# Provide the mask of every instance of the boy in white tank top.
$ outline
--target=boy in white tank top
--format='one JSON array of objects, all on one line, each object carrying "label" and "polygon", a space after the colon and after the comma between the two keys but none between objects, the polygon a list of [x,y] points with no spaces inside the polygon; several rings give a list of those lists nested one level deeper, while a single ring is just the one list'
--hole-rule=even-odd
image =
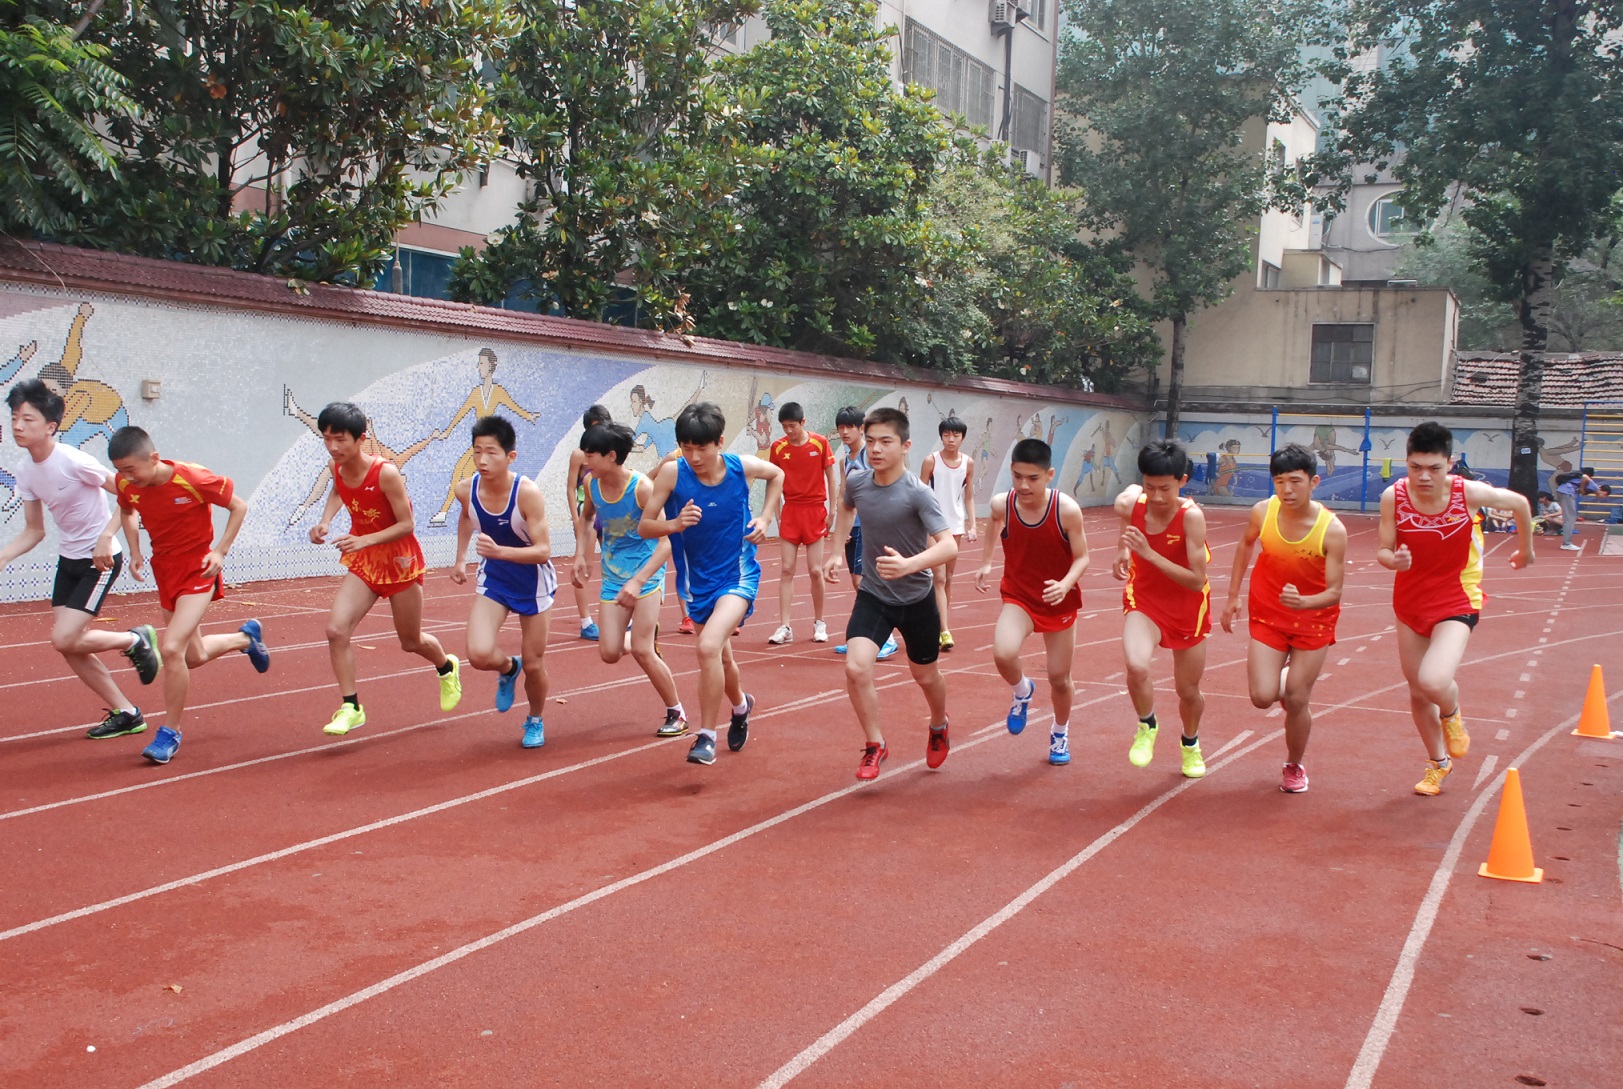
[{"label": "boy in white tank top", "polygon": [[[976,539],[974,490],[975,462],[961,452],[961,447],[967,435],[967,424],[955,417],[948,417],[939,424],[940,447],[926,458],[920,471],[920,480],[932,489],[960,545],[966,540],[972,544]],[[957,562],[955,558],[934,569],[935,592],[941,619],[940,649],[951,650],[954,646],[949,617],[953,576]]]}]

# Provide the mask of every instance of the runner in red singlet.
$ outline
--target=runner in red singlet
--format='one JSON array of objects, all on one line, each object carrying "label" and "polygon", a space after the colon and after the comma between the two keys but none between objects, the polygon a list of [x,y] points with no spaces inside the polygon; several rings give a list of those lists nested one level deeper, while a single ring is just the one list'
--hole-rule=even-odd
[{"label": "runner in red singlet", "polygon": [[1431,796],[1440,793],[1441,782],[1451,772],[1451,759],[1466,755],[1471,740],[1462,720],[1455,676],[1486,598],[1482,590],[1482,537],[1478,512],[1483,506],[1513,511],[1518,529],[1518,548],[1509,557],[1513,570],[1534,562],[1529,504],[1519,493],[1452,475],[1452,433],[1441,424],[1426,421],[1412,431],[1407,441],[1406,476],[1387,488],[1381,498],[1379,563],[1395,572],[1394,602],[1401,667],[1409,688],[1412,715],[1428,754],[1428,767],[1415,793]]},{"label": "runner in red singlet", "polygon": [[360,443],[366,428],[365,412],[353,404],[342,402],[327,405],[316,420],[332,460],[332,487],[319,523],[309,530],[310,541],[325,544],[332,520],[341,506],[349,512],[350,531],[332,541],[347,571],[335,597],[327,631],[331,661],[344,701],[323,732],[342,736],[366,721],[358,696],[351,640],[355,629],[380,597],[388,599],[402,649],[421,656],[437,667],[441,710],[450,711],[462,697],[458,661],[447,655],[435,636],[422,632],[424,556],[414,533],[414,517],[402,474],[389,460],[365,454]]},{"label": "runner in red singlet", "polygon": [[1222,618],[1223,630],[1231,632],[1241,613],[1240,594],[1253,548],[1260,543],[1262,551],[1253,574],[1249,600],[1248,690],[1256,708],[1268,708],[1278,701],[1284,707],[1287,760],[1282,770],[1280,790],[1290,793],[1306,792],[1309,782],[1302,762],[1311,728],[1310,696],[1329,646],[1333,645],[1342,589],[1347,533],[1339,519],[1311,496],[1319,480],[1316,457],[1310,449],[1295,443],[1282,446],[1269,459],[1275,496],[1254,505],[1231,571],[1228,601]]},{"label": "runner in red singlet", "polygon": [[1071,497],[1049,487],[1054,477],[1051,447],[1041,440],[1028,438],[1016,443],[1010,457],[1011,490],[991,498],[991,524],[986,539],[983,564],[976,573],[976,589],[986,593],[998,541],[1002,542],[1005,564],[999,589],[1003,602],[994,633],[994,659],[1000,675],[1013,687],[1011,708],[1007,717],[1008,731],[1017,734],[1024,730],[1036,684],[1025,676],[1020,662],[1020,647],[1033,632],[1043,633],[1054,714],[1048,761],[1054,765],[1069,764],[1068,723],[1074,697],[1072,670],[1075,646],[1075,620],[1082,601],[1078,582],[1088,565],[1088,550],[1080,507]]},{"label": "runner in red singlet", "polygon": [[1172,650],[1182,729],[1182,773],[1196,779],[1206,773],[1197,733],[1205,701],[1199,687],[1205,664],[1205,640],[1211,625],[1206,567],[1210,559],[1203,511],[1191,500],[1179,495],[1190,474],[1190,459],[1181,444],[1162,439],[1142,446],[1137,459],[1143,485],[1129,485],[1114,503],[1123,527],[1112,575],[1127,582],[1123,596],[1125,618],[1123,639],[1128,687],[1138,718],[1128,759],[1138,768],[1149,765],[1158,728],[1150,666],[1157,645]]}]

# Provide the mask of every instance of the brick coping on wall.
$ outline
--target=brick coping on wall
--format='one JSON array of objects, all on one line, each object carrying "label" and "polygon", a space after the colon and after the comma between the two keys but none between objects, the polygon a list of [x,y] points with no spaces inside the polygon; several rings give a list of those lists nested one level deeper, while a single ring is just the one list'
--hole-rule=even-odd
[{"label": "brick coping on wall", "polygon": [[940,375],[926,370],[699,337],[685,337],[580,320],[537,315],[482,306],[284,279],[227,269],[103,252],[54,244],[4,240],[0,242],[0,280],[70,291],[85,291],[259,311],[267,313],[468,336],[489,336],[566,348],[618,352],[664,362],[755,367],[825,377],[834,375],[883,383],[932,383],[949,389],[1007,395],[1139,412],[1150,411],[1143,399],[981,377]]}]

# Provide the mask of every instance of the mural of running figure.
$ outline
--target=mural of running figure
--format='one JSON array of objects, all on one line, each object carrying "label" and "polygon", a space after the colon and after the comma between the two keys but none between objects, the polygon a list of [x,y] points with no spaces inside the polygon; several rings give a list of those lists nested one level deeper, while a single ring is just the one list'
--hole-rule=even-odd
[{"label": "mural of running figure", "polygon": [[655,399],[648,394],[644,384],[634,385],[629,393],[630,420],[634,437],[633,452],[652,452],[656,461],[677,450],[674,419],[682,409],[695,402],[708,384],[708,372],[701,372],[699,383],[687,400],[674,411],[663,417],[656,417],[653,413]]},{"label": "mural of running figure", "polygon": [[[115,431],[131,423],[121,395],[107,383],[78,377],[83,358],[83,335],[86,324],[95,311],[90,302],[81,302],[69,330],[60,360],[41,366],[38,378],[64,400],[65,410],[58,432],[58,441],[79,448],[99,434],[110,439]],[[26,362],[24,351],[37,348],[37,344],[31,343],[19,349],[18,358]]]},{"label": "mural of running figure", "polygon": [[1110,418],[1107,416],[1099,426],[1095,428],[1090,436],[1102,436],[1102,454],[1098,468],[1101,474],[1108,473],[1115,478],[1116,486],[1120,486],[1122,482],[1115,460],[1115,455],[1119,442],[1113,435]]},{"label": "mural of running figure", "polygon": [[[362,451],[369,457],[381,457],[392,463],[403,472],[407,462],[437,439],[438,434],[432,434],[398,452],[383,443],[377,438],[373,419],[368,415],[364,434],[360,444]],[[287,520],[286,526],[294,526],[312,506],[325,499],[331,483],[331,465],[327,461],[323,466],[305,497],[297,505]],[[319,438],[322,434],[317,423],[317,417],[302,409],[296,402],[290,388],[283,386],[283,415],[296,418],[307,427]]]},{"label": "mural of running figure", "polygon": [[[475,419],[495,414],[498,407],[506,407],[526,422],[537,420],[538,414],[520,407],[503,386],[493,381],[498,364],[496,353],[491,348],[482,348],[478,354],[478,369],[480,384],[470,391],[459,409],[447,425],[433,434],[434,439],[444,439],[454,434],[461,422],[471,414]],[[446,525],[448,511],[456,500],[457,485],[475,476],[474,448],[470,445],[456,464],[446,496],[440,510],[429,519],[429,525],[437,527]]]},{"label": "mural of running figure", "polygon": [[1335,472],[1335,457],[1337,452],[1360,455],[1360,450],[1337,444],[1337,432],[1334,425],[1321,424],[1315,426],[1310,449],[1317,454],[1324,466],[1323,478],[1327,478]]}]

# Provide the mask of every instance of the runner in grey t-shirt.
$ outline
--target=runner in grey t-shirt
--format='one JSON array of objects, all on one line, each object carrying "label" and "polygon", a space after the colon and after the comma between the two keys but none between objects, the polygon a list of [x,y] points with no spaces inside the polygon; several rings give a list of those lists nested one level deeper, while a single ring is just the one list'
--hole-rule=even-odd
[{"label": "runner in grey t-shirt", "polygon": [[932,572],[927,568],[890,581],[880,577],[875,563],[887,545],[906,558],[930,548],[931,536],[951,529],[934,492],[909,471],[888,486],[875,483],[872,470],[853,472],[846,481],[843,504],[857,511],[863,530],[863,575],[860,589],[894,605],[910,604],[933,591]]}]

